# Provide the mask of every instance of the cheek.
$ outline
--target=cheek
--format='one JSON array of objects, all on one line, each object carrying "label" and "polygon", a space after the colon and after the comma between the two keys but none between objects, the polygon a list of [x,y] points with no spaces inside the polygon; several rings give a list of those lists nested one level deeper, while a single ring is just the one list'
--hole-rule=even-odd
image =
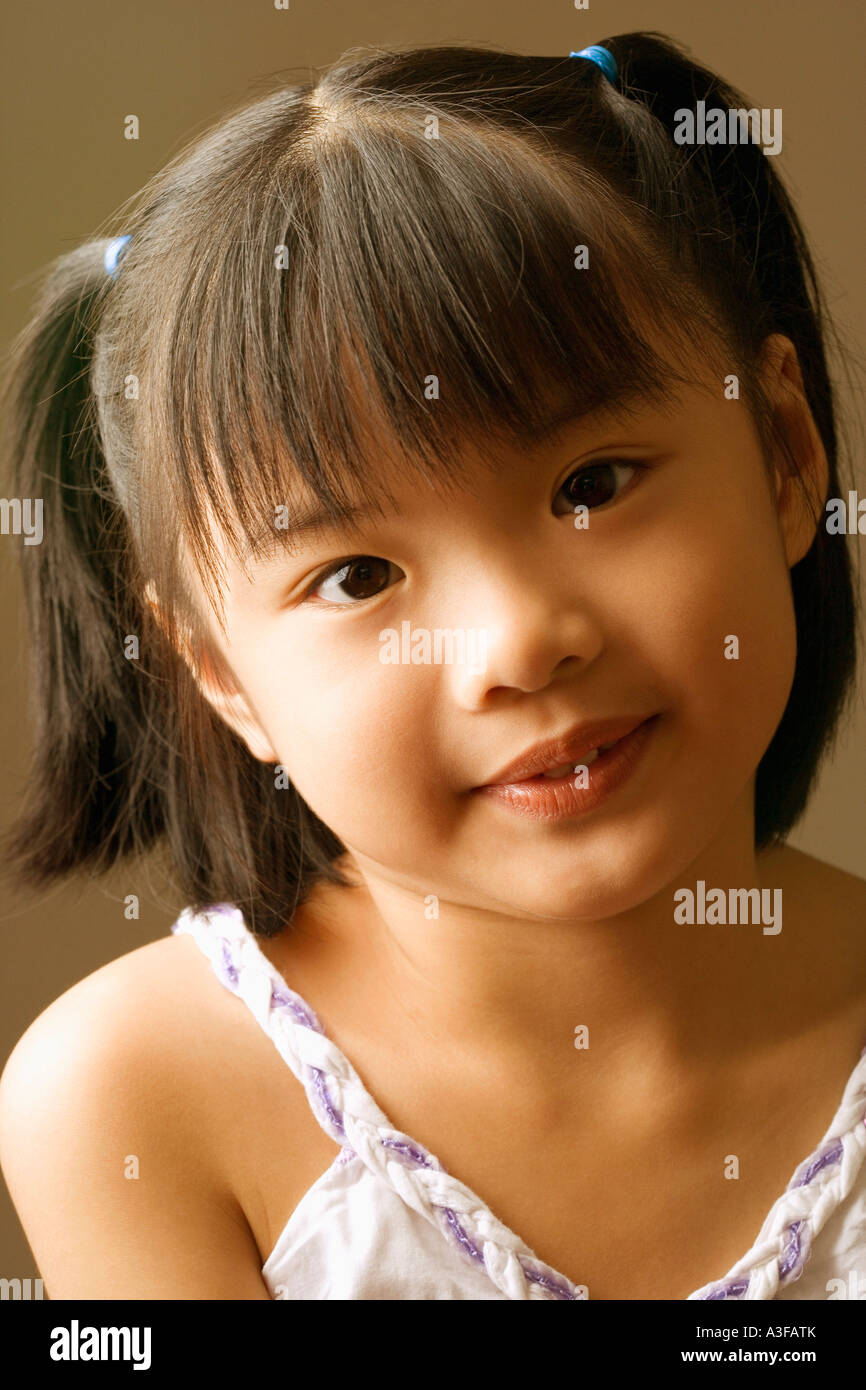
[{"label": "cheek", "polygon": [[641,610],[646,619],[643,634],[674,692],[679,691],[685,734],[698,740],[722,768],[730,761],[732,773],[760,760],[782,717],[793,679],[796,656],[796,626],[789,574],[773,511],[758,489],[753,507],[744,507],[735,491],[716,496],[701,507],[682,514],[666,537],[665,558],[653,564],[644,559]]},{"label": "cheek", "polygon": [[423,779],[425,710],[429,697],[423,675],[432,668],[389,666],[378,661],[379,644],[374,633],[371,653],[324,668],[307,656],[297,654],[267,677],[258,705],[263,724],[299,792],[320,817],[339,834],[351,837],[355,826],[369,825],[371,806],[381,804],[380,788],[394,788]]}]

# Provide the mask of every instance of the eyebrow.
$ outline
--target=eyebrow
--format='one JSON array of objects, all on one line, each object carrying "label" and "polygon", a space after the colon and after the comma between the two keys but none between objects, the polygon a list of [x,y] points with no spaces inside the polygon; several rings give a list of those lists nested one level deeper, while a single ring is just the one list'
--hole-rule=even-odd
[{"label": "eyebrow", "polygon": [[250,537],[240,552],[241,560],[245,563],[250,559],[263,561],[272,558],[276,558],[285,550],[291,550],[297,538],[305,533],[324,534],[339,530],[356,528],[380,510],[373,505],[353,505],[342,508],[336,516],[317,500],[302,507],[295,509],[289,504],[291,519],[288,529],[278,528],[273,524],[266,524]]},{"label": "eyebrow", "polygon": [[660,406],[671,404],[676,398],[676,391],[669,385],[660,385],[654,390],[639,390],[629,387],[625,387],[590,409],[580,409],[570,401],[565,402],[542,420],[541,424],[526,431],[526,437],[544,441],[561,432],[565,426],[581,421],[591,421],[593,417],[609,415],[614,418],[625,418],[630,412],[630,407],[654,405]]},{"label": "eyebrow", "polygon": [[[347,505],[335,516],[317,499],[292,511],[288,529],[278,529],[272,524],[266,524],[248,539],[241,552],[241,559],[245,563],[250,559],[262,561],[278,557],[285,550],[290,550],[298,536],[309,534],[326,534],[345,529],[356,529],[375,514],[381,515],[380,509],[373,504]],[[559,405],[536,426],[526,431],[526,440],[541,443],[562,432],[567,425],[599,415],[626,416],[630,404],[647,402],[648,394],[626,389],[591,410],[578,408],[571,400]],[[663,404],[671,401],[675,393],[667,388],[662,388],[648,398]]]}]

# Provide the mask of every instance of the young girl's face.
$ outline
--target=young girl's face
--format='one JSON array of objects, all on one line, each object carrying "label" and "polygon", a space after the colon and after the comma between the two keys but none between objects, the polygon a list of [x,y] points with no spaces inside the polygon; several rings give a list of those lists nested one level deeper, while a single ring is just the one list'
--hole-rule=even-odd
[{"label": "young girl's face", "polygon": [[[441,900],[533,916],[598,918],[626,911],[672,883],[720,835],[751,852],[753,775],[782,717],[793,679],[797,643],[788,568],[806,552],[815,530],[793,487],[765,463],[746,403],[725,398],[723,379],[710,373],[666,407],[640,405],[627,417],[604,413],[576,420],[526,451],[503,447],[498,473],[476,464],[462,489],[440,496],[410,471],[390,483],[399,510],[360,522],[357,532],[303,534],[293,551],[251,569],[252,583],[227,559],[226,638],[216,638],[238,682],[234,699],[206,692],[259,759],[282,767],[312,809],[342,839],[371,885],[377,880]],[[634,773],[594,809],[554,820],[529,818],[479,790],[528,747],[584,723],[620,716],[658,717]],[[784,339],[770,339],[765,379],[796,439],[801,464],[821,473],[823,454],[798,386],[797,364]],[[420,630],[486,635],[472,662],[402,662],[399,637]],[[398,633],[396,663],[380,659],[386,629]],[[586,501],[585,526],[576,526],[575,500]],[[339,573],[349,560],[364,556],[369,565]],[[578,492],[573,475],[590,467]]]}]

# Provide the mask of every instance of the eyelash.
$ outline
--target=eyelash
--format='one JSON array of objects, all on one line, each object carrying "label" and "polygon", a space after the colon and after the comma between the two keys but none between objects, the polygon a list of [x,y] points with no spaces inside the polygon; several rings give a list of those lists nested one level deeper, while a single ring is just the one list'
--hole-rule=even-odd
[{"label": "eyelash", "polygon": [[[324,572],[320,574],[304,592],[301,602],[308,602],[315,598],[315,592],[323,583],[344,571],[348,572],[362,560],[378,560],[382,557],[367,555],[356,555],[341,559]],[[595,470],[606,467],[631,469],[635,472],[643,471],[648,465],[640,461],[612,458],[596,460],[589,464],[583,465],[568,475],[558,490],[557,495],[564,490],[571,481]],[[359,606],[370,600],[364,598],[345,603],[334,603],[323,599],[318,601],[322,606],[338,610]],[[615,497],[595,508],[588,507],[589,512],[600,510],[618,500],[625,488],[617,493]],[[573,515],[575,506],[579,504],[579,499],[570,498],[569,510]],[[388,561],[382,561],[387,565],[393,565]],[[376,594],[369,598],[380,596]]]}]

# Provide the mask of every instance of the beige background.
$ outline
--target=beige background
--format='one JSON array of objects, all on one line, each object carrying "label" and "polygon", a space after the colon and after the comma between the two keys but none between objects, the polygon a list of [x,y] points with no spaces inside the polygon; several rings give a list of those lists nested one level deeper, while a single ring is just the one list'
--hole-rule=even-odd
[{"label": "beige background", "polygon": [[[32,275],[51,257],[85,239],[191,135],[244,95],[255,96],[257,79],[285,69],[287,81],[302,80],[355,45],[478,41],[532,54],[565,54],[616,33],[645,28],[668,33],[747,94],[755,106],[783,109],[783,149],[777,164],[793,193],[819,266],[830,306],[855,362],[855,387],[862,383],[864,300],[863,246],[864,12],[862,0],[654,0],[590,0],[589,10],[577,10],[571,0],[495,3],[491,0],[290,0],[289,10],[275,10],[269,0],[148,0],[147,5],[110,0],[46,1],[7,9],[0,89],[4,132],[0,181],[8,196],[4,219],[2,333],[4,349],[27,317],[32,299]],[[68,987],[106,962],[166,933],[181,904],[147,865],[129,867],[102,884],[71,882],[38,899],[13,892],[0,867],[0,1066],[29,1022]],[[857,708],[790,843],[865,878],[866,699],[861,681]],[[8,825],[27,771],[27,728],[20,597],[9,541],[0,536],[0,756],[5,773],[0,818]],[[32,1277],[38,1273],[5,1191],[0,1185],[0,1277]],[[860,392],[842,397],[855,447],[855,486],[866,496]],[[140,920],[125,920],[122,899],[130,892],[141,896]],[[123,139],[123,118],[131,112],[140,116],[140,141]],[[861,564],[866,538],[852,538],[856,563]]]}]

